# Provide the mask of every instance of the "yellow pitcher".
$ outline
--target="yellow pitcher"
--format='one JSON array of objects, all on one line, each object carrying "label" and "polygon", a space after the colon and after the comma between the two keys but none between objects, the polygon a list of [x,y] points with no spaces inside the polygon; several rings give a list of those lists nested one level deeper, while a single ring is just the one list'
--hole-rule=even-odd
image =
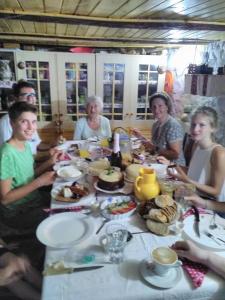
[{"label": "yellow pitcher", "polygon": [[139,201],[145,201],[150,200],[158,195],[159,195],[160,189],[159,185],[156,179],[156,175],[155,170],[151,169],[143,168],[141,168],[139,172],[139,176],[137,177],[135,181],[134,188],[135,195]]}]

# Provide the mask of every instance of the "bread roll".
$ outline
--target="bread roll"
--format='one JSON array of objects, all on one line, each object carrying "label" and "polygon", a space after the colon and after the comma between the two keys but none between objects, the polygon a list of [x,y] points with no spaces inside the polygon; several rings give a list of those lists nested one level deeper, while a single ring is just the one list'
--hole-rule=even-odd
[{"label": "bread roll", "polygon": [[147,220],[146,223],[147,228],[152,232],[158,235],[160,235],[165,236],[169,234],[169,230],[168,225],[154,221],[150,220]]},{"label": "bread roll", "polygon": [[152,209],[149,211],[149,215],[150,219],[163,223],[166,223],[167,221],[167,216],[162,213],[161,210],[162,209]]},{"label": "bread roll", "polygon": [[164,195],[160,195],[155,198],[155,203],[158,207],[163,208],[167,207],[168,206],[172,206],[174,202],[174,201],[171,197],[170,195],[166,195],[162,194]]}]

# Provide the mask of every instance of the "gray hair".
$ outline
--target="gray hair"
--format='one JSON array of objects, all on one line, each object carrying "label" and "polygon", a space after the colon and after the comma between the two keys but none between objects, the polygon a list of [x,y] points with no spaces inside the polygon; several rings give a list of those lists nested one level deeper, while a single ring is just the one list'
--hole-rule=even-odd
[{"label": "gray hair", "polygon": [[98,104],[102,112],[103,108],[103,102],[101,97],[94,95],[90,96],[86,99],[86,107],[87,109],[88,105],[94,102]]}]

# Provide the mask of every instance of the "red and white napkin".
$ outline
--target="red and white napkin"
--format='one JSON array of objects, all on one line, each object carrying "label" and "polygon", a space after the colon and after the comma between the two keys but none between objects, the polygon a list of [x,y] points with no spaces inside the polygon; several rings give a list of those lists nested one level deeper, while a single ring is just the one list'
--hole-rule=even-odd
[{"label": "red and white napkin", "polygon": [[[182,259],[183,264],[182,266],[190,278],[194,287],[197,288],[201,286],[204,279],[205,275],[208,271],[208,267],[207,267],[202,264],[195,262],[193,262],[185,258]],[[193,208],[189,208],[182,216],[182,219],[184,219],[190,216],[190,215],[194,215],[195,212]],[[198,207],[199,214],[210,214],[210,212],[202,208],[200,208]]]},{"label": "red and white napkin", "polygon": [[208,268],[202,264],[195,262],[193,262],[187,259],[182,259],[183,264],[182,266],[190,278],[194,287],[197,288],[201,286],[203,282],[205,275],[208,271]]}]

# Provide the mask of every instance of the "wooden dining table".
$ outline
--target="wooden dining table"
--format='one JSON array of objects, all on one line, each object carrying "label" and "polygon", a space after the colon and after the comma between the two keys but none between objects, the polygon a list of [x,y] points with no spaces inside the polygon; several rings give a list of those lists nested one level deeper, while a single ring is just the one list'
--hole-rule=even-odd
[{"label": "wooden dining table", "polygon": [[[120,300],[135,300],[164,299],[169,300],[180,299],[184,300],[199,299],[217,300],[225,299],[225,282],[221,277],[209,270],[205,276],[202,285],[198,288],[194,288],[189,276],[185,273],[182,267],[180,267],[180,274],[171,288],[165,288],[163,285],[150,283],[142,274],[140,269],[142,264],[150,260],[150,253],[155,247],[162,246],[171,246],[175,241],[188,238],[183,233],[175,234],[172,233],[167,236],[158,236],[148,231],[146,227],[145,222],[139,214],[135,211],[130,217],[108,221],[115,222],[125,225],[129,232],[133,233],[132,239],[128,242],[124,252],[124,259],[122,263],[118,264],[112,264],[107,260],[107,256],[102,245],[101,240],[105,233],[105,225],[97,235],[97,230],[105,219],[99,211],[98,208],[107,197],[120,196],[117,194],[109,194],[98,191],[94,188],[93,179],[88,175],[83,176],[83,182],[89,184],[90,190],[89,194],[81,199],[79,203],[64,203],[55,201],[53,196],[51,204],[51,208],[65,208],[83,205],[90,205],[92,208],[92,213],[83,217],[88,219],[89,229],[89,233],[86,238],[77,243],[66,248],[61,248],[46,246],[45,268],[50,264],[57,262],[63,262],[65,266],[76,266],[79,257],[83,254],[94,254],[95,261],[84,265],[103,265],[103,267],[98,269],[81,272],[75,272],[68,274],[43,276],[42,300]],[[53,189],[60,185],[65,184],[60,179],[56,179]],[[218,254],[225,257],[225,246],[223,251],[219,251]],[[80,212],[74,212],[74,215],[80,216]]]}]

